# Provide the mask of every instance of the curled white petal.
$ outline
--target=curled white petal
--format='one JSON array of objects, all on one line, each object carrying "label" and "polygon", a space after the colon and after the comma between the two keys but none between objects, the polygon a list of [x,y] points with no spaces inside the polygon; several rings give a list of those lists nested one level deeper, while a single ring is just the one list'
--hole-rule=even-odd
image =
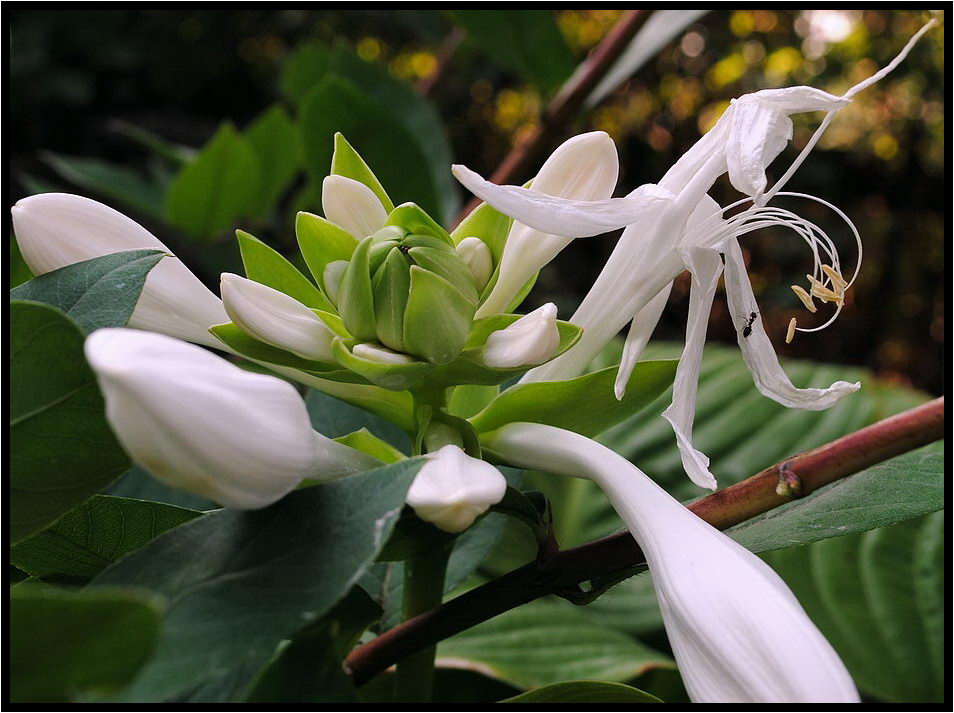
[{"label": "curled white petal", "polygon": [[221,277],[221,291],[225,309],[232,321],[253,337],[271,345],[293,353],[305,359],[335,363],[331,348],[333,339],[337,336],[313,311],[290,296],[260,283],[229,273],[223,273]]},{"label": "curled white petal", "polygon": [[483,290],[492,275],[494,267],[492,254],[486,243],[478,237],[465,237],[456,246],[456,250],[468,268],[473,278],[478,291]]},{"label": "curled white petal", "polygon": [[292,385],[272,376],[250,373],[203,349],[166,336],[130,329],[101,329],[86,338],[85,355],[96,374],[106,402],[106,416],[120,442],[134,460],[159,479],[172,486],[207,497],[226,506],[247,509],[266,507],[294,489],[305,477],[332,478],[365,469],[377,461],[313,432],[305,404]]},{"label": "curled white petal", "polygon": [[748,703],[859,702],[859,695],[843,663],[778,575],[762,560],[693,514],[625,459],[600,444],[572,432],[541,424],[512,423],[483,438],[489,447],[514,465],[558,474],[592,479],[600,486],[645,553],[667,631],[682,678],[692,701],[711,703]]},{"label": "curled white petal", "polygon": [[387,213],[382,203],[372,190],[360,182],[340,175],[330,175],[324,178],[322,185],[322,207],[326,218],[359,239],[371,234],[382,228],[387,220]]},{"label": "curled white petal", "polygon": [[719,278],[723,271],[723,264],[718,252],[707,248],[690,248],[685,251],[685,260],[692,277],[685,346],[678,365],[674,381],[672,402],[662,415],[673,426],[683,466],[687,474],[696,485],[713,490],[717,487],[716,479],[709,469],[709,458],[692,445],[692,433],[699,376],[709,316]]},{"label": "curled white petal", "polygon": [[503,213],[528,226],[547,234],[572,238],[594,236],[632,224],[645,214],[658,199],[638,194],[625,197],[599,200],[573,200],[549,196],[533,189],[527,189],[514,186],[499,186],[483,179],[479,175],[462,165],[453,165],[452,171],[456,178],[470,191]]},{"label": "curled white petal", "polygon": [[491,506],[502,499],[506,489],[506,481],[501,472],[488,463],[468,456],[458,445],[448,444],[426,457],[427,461],[417,474],[407,494],[406,501],[420,518],[433,524],[444,531],[455,533],[464,531]]},{"label": "curled white petal", "polygon": [[[170,249],[138,223],[119,212],[94,200],[71,194],[47,193],[21,199],[11,210],[17,240],[25,261],[33,273],[39,275],[79,262],[122,251],[151,248],[163,250],[171,254]],[[221,349],[221,344],[207,333],[210,327],[228,320],[220,300],[177,258],[170,256],[163,259],[149,272],[142,292],[129,322],[129,326],[157,332]]]},{"label": "curled white petal", "polygon": [[513,368],[544,363],[554,356],[559,346],[560,336],[556,323],[557,309],[553,303],[548,303],[517,320],[507,327],[491,333],[487,340],[483,354],[484,363],[493,368]]},{"label": "curled white petal", "polygon": [[[744,360],[753,376],[757,388],[764,395],[787,407],[811,410],[822,410],[831,406],[844,396],[860,389],[860,383],[837,381],[827,388],[798,388],[793,385],[779,364],[777,356],[765,331],[760,318],[750,319],[751,313],[760,314],[745,267],[744,260],[737,240],[729,240],[725,248],[725,284],[728,306],[738,333],[738,340]],[[744,330],[750,322],[751,331]]]}]

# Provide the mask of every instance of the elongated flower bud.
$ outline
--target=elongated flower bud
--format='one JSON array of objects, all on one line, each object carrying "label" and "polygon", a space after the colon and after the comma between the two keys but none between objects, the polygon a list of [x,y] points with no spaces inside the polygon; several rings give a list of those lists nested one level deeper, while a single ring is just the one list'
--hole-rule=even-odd
[{"label": "elongated flower bud", "polygon": [[466,237],[457,244],[456,249],[473,276],[478,291],[483,290],[492,275],[493,269],[493,260],[491,252],[486,243],[477,237]]},{"label": "elongated flower bud", "polygon": [[[13,225],[21,252],[32,273],[39,275],[79,262],[121,251],[151,248],[172,252],[145,228],[126,216],[94,200],[71,194],[47,193],[22,199],[12,209]],[[182,262],[174,257],[165,257],[149,272],[142,292],[129,322],[130,326],[161,333],[213,347],[222,347],[208,332],[210,326],[228,321],[220,300],[202,284]]]},{"label": "elongated flower bud", "polygon": [[374,233],[383,227],[387,219],[387,212],[379,199],[372,190],[358,181],[338,175],[330,175],[324,178],[322,186],[322,207],[326,218],[359,239],[363,238]]},{"label": "elongated flower bud", "polygon": [[85,342],[86,358],[95,371],[106,402],[106,417],[129,455],[154,476],[172,486],[207,497],[227,506],[249,510],[268,506],[295,488],[305,478],[330,479],[375,466],[376,460],[312,431],[307,409],[293,386],[275,377],[248,372],[203,349],[162,335],[130,329],[101,329],[90,335]]},{"label": "elongated flower bud", "polygon": [[522,317],[508,327],[489,334],[483,355],[483,362],[492,368],[512,368],[541,364],[551,359],[556,352],[560,342],[560,335],[556,324],[557,308],[553,303],[548,303]]},{"label": "elongated flower bud", "polygon": [[[591,132],[573,137],[556,149],[546,161],[532,182],[533,192],[566,199],[594,201],[609,198],[615,187],[618,175],[618,160],[615,144],[605,132]],[[516,222],[510,232],[501,260],[499,276],[490,295],[477,312],[478,317],[504,312],[522,286],[538,271],[552,260],[573,239],[544,233]]]},{"label": "elongated flower bud", "polygon": [[513,465],[594,480],[605,493],[645,553],[668,634],[686,689],[694,702],[735,703],[859,702],[859,695],[841,659],[806,614],[782,579],[762,560],[685,508],[631,463],[608,448],[578,434],[541,424],[513,423],[481,439]]},{"label": "elongated flower bud", "polygon": [[407,494],[406,501],[420,518],[447,532],[457,533],[465,530],[492,505],[502,500],[506,487],[506,481],[500,471],[488,463],[466,455],[460,447],[449,443],[436,452],[427,456],[427,461],[415,478]]},{"label": "elongated flower bud", "polygon": [[275,289],[231,273],[223,273],[221,277],[221,292],[226,311],[233,322],[256,339],[293,353],[305,359],[334,363],[331,344],[336,335],[313,311],[293,298]]}]

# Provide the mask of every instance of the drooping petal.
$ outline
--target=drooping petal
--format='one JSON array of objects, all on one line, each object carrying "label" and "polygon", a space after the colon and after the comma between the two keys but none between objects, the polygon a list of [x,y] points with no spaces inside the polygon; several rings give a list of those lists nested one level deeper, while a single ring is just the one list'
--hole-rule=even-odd
[{"label": "drooping petal", "polygon": [[573,432],[541,424],[513,423],[481,438],[487,445],[513,465],[567,476],[589,478],[600,486],[641,547],[648,564],[667,631],[679,669],[691,700],[702,703],[750,703],[859,702],[859,695],[843,663],[778,575],[762,560],[693,514],[625,459],[604,446]]},{"label": "drooping petal", "polygon": [[259,340],[307,359],[335,363],[331,347],[332,342],[337,335],[310,309],[293,298],[266,285],[229,273],[223,273],[221,277],[221,292],[226,311],[233,322],[249,334]]},{"label": "drooping petal", "polygon": [[417,474],[407,494],[406,501],[420,518],[447,532],[456,533],[464,531],[492,505],[500,501],[506,490],[506,481],[501,472],[488,463],[467,455],[458,445],[448,444],[426,457],[427,461]]},{"label": "drooping petal", "polygon": [[666,305],[672,288],[671,281],[644,307],[639,311],[633,319],[625,341],[621,359],[614,387],[614,392],[618,400],[622,400],[631,375],[645,347],[648,343]]},{"label": "drooping petal", "polygon": [[637,193],[626,197],[600,200],[574,200],[550,196],[535,190],[511,186],[500,186],[487,181],[463,165],[453,165],[452,171],[457,179],[470,191],[503,213],[528,226],[547,234],[573,238],[594,236],[630,225],[646,214],[659,199]]},{"label": "drooping petal", "polygon": [[661,414],[673,426],[684,469],[695,485],[713,490],[717,487],[715,478],[709,469],[709,458],[692,445],[692,435],[699,376],[710,312],[719,278],[723,271],[723,264],[718,252],[707,248],[689,248],[683,252],[686,264],[692,276],[685,345],[677,369],[674,382],[672,404]]},{"label": "drooping petal", "polygon": [[273,503],[295,488],[306,477],[329,479],[374,466],[376,460],[312,431],[307,409],[294,387],[278,378],[246,371],[203,349],[166,336],[132,329],[101,329],[90,335],[85,342],[86,357],[96,374],[105,399],[107,419],[129,455],[154,476],[172,486],[207,497],[222,504],[242,509],[257,509]]},{"label": "drooping petal", "polygon": [[99,202],[77,195],[48,192],[22,199],[11,210],[16,237],[25,261],[34,274],[40,275],[72,264],[117,252],[147,248],[164,250],[171,255],[162,260],[149,272],[142,292],[129,322],[129,326],[165,334],[220,349],[222,345],[208,333],[209,327],[229,321],[221,302],[166,246],[137,222]]},{"label": "drooping petal", "polygon": [[[764,395],[787,407],[811,410],[822,410],[831,406],[844,396],[860,389],[860,383],[837,381],[827,388],[798,388],[793,385],[781,367],[774,349],[763,327],[759,311],[745,267],[743,256],[737,240],[729,240],[725,245],[725,284],[728,307],[738,334],[738,340],[744,360],[753,376],[757,388]],[[753,313],[757,315],[755,319],[749,319]],[[745,329],[746,325],[750,325],[750,331]]]}]

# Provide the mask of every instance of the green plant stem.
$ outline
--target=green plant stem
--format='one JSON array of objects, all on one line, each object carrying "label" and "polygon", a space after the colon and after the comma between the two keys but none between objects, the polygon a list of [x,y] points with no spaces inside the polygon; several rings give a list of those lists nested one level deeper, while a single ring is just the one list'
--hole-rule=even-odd
[{"label": "green plant stem", "polygon": [[[537,598],[554,593],[579,599],[586,595],[578,586],[581,582],[593,581],[644,563],[644,558],[638,545],[629,533],[621,533],[563,551],[521,567],[400,624],[351,652],[346,661],[346,667],[356,685],[360,685],[393,663],[466,629]],[[705,521],[720,529],[724,529],[810,493],[829,483],[943,438],[946,432],[943,397],[878,422],[810,451],[789,458],[739,483],[694,502],[687,507]]]},{"label": "green plant stem", "polygon": [[[405,621],[437,607],[441,604],[450,546],[445,546],[423,557],[405,562],[402,613]],[[431,645],[409,656],[397,664],[394,699],[399,702],[428,702],[431,698],[436,650],[436,645]]]}]

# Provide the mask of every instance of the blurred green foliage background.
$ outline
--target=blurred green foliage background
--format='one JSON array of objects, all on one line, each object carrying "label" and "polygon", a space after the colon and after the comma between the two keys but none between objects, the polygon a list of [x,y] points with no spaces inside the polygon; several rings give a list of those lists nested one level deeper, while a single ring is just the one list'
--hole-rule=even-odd
[{"label": "blurred green foliage background", "polygon": [[[149,226],[213,287],[220,272],[240,265],[231,229],[242,226],[290,255],[295,244],[291,221],[296,209],[320,210],[320,179],[327,171],[333,130],[343,131],[399,200],[415,200],[447,224],[468,197],[449,177],[451,160],[489,175],[512,147],[536,127],[548,100],[619,18],[621,10],[498,11],[352,10],[50,10],[10,8],[10,50],[13,200],[43,190],[64,190],[97,197]],[[836,326],[785,345],[783,335],[791,315],[811,326],[787,285],[800,281],[810,264],[806,249],[793,235],[768,231],[745,239],[763,319],[781,354],[870,366],[882,377],[937,393],[943,389],[945,213],[951,199],[944,181],[944,25],[928,34],[902,66],[843,111],[788,188],[815,194],[837,204],[855,221],[865,241],[865,265]],[[838,93],[889,61],[929,16],[924,11],[713,10],[687,26],[642,68],[578,118],[563,134],[605,129],[618,143],[621,159],[620,195],[657,178],[715,121],[733,96],[764,88],[804,83]],[[574,242],[542,275],[526,306],[554,300],[567,318],[588,289],[615,241],[609,236]],[[662,339],[680,340],[688,303],[688,281],[679,281],[657,334]],[[829,210],[802,201],[796,209],[828,230],[846,256],[854,255],[850,233]],[[770,173],[779,176],[821,118],[798,114],[794,142]],[[735,334],[720,294],[713,311],[709,340],[732,342]],[[11,275],[14,285],[27,276],[11,242]],[[724,204],[738,197],[721,181],[712,194]]]}]

